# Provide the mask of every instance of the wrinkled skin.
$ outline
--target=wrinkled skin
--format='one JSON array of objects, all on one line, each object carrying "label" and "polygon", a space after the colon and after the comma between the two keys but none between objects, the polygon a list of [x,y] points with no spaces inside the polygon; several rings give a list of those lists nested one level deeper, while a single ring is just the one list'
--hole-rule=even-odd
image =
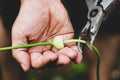
[{"label": "wrinkled skin", "polygon": [[[64,37],[64,39],[72,39],[74,35],[74,31],[73,29],[67,13],[67,12],[64,7],[60,0],[25,0],[27,1],[22,1],[19,13],[17,18],[16,19],[12,29],[12,46],[24,44],[41,42],[52,41],[54,37],[59,35]],[[45,66],[50,62],[56,61],[56,65],[61,65],[61,64],[65,65],[70,63],[71,61],[71,60],[76,62],[74,63],[80,63],[82,58],[82,56],[79,52],[75,43],[70,43],[72,44],[67,44],[63,49],[59,50],[51,46],[45,46],[33,47],[26,49],[14,49],[13,52],[13,57],[19,62],[22,67],[24,71],[28,71],[30,68],[31,65],[34,68],[41,68]]]}]

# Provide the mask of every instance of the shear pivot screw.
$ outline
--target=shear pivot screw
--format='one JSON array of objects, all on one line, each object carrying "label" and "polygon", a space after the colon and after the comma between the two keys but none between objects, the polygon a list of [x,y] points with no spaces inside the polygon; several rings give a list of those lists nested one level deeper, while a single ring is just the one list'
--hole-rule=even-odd
[{"label": "shear pivot screw", "polygon": [[90,13],[90,17],[95,17],[97,15],[98,11],[98,9],[93,9]]}]

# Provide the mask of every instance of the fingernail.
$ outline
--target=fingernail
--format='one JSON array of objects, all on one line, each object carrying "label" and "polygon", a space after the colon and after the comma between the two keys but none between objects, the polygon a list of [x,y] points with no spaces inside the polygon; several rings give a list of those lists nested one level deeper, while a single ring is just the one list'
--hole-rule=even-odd
[{"label": "fingernail", "polygon": [[27,67],[25,64],[21,63],[21,66],[24,71],[28,71],[30,69],[28,68]]}]

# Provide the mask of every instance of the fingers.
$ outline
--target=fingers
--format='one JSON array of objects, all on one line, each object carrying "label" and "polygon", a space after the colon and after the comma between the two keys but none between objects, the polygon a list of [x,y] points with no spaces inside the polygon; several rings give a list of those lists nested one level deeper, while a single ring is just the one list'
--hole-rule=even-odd
[{"label": "fingers", "polygon": [[40,52],[34,52],[30,53],[31,57],[31,64],[33,68],[42,68],[48,63],[56,60],[57,59],[57,55],[51,51],[45,51],[45,53],[44,51],[42,55]]},{"label": "fingers", "polygon": [[16,49],[18,50],[13,50],[13,54],[12,54],[15,59],[19,62],[24,71],[28,71],[30,67],[30,59],[28,53],[27,53],[23,50],[22,50]]},{"label": "fingers", "polygon": [[46,65],[52,62],[56,61],[56,65],[64,65],[68,64],[72,61],[75,61],[75,63],[80,63],[82,59],[82,56],[79,52],[76,45],[74,44],[70,45],[68,46],[70,47],[64,47],[63,49],[59,50],[58,50],[53,47],[52,51],[53,50],[52,52],[50,48],[50,50],[42,51],[43,52],[39,51],[38,52],[36,51],[30,52],[31,59],[31,63],[32,67],[38,69],[38,68],[42,68],[46,66],[48,66]]},{"label": "fingers", "polygon": [[[30,68],[30,64],[33,68],[39,69],[37,68],[42,68],[48,64],[48,63],[52,62],[57,61],[56,64],[57,65],[62,65],[60,64],[64,65],[68,64],[72,61],[70,60],[77,62],[75,63],[80,63],[82,59],[82,55],[79,53],[76,45],[69,45],[69,47],[66,47],[60,50],[56,50],[54,49],[56,53],[52,52],[54,51],[47,50],[43,52],[40,51],[42,50],[38,50],[34,51],[33,49],[33,52],[29,52],[29,54],[24,50],[21,49],[13,50],[14,51],[13,56],[13,57],[17,58],[16,59],[21,65],[24,70],[25,71],[26,71]],[[30,63],[31,61],[31,65]]]},{"label": "fingers", "polygon": [[58,57],[58,59],[57,64],[60,65],[62,64],[65,65],[70,63],[70,58],[67,56],[63,54],[60,54]]},{"label": "fingers", "polygon": [[[19,62],[24,71],[28,71],[30,67],[30,58],[28,52],[27,54],[27,49],[16,49],[12,50],[13,53],[12,54],[15,59]],[[13,28],[12,31],[12,46],[22,45],[23,44],[27,44],[27,41],[25,36],[19,28]]]},{"label": "fingers", "polygon": [[75,51],[70,48],[66,47],[64,48],[57,52],[59,53],[56,54],[62,54],[67,56],[72,59],[76,58],[77,56],[78,55],[76,51]]},{"label": "fingers", "polygon": [[79,51],[77,46],[75,45],[70,47],[72,48],[71,49],[75,50],[77,53],[77,55],[75,61],[78,65],[82,60],[82,55]]},{"label": "fingers", "polygon": [[[80,53],[79,52],[77,47],[76,44],[69,44],[68,47],[66,47],[60,50],[56,53],[59,57],[58,58],[58,64],[69,64],[70,63],[70,59],[71,60],[78,64],[79,63],[81,62],[82,58],[82,54]],[[61,56],[62,56],[62,57],[61,58]]]}]

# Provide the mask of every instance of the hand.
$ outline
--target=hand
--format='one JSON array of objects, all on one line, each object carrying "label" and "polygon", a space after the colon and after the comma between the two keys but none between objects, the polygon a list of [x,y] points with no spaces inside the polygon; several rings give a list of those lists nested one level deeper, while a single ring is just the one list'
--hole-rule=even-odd
[{"label": "hand", "polygon": [[[20,11],[13,26],[12,33],[12,44],[13,46],[18,45],[32,43],[41,42],[52,41],[54,37],[59,35],[64,37],[64,39],[69,39],[73,38],[74,34],[74,32],[71,24],[67,13],[65,9],[60,0],[43,0],[29,1],[29,0],[25,2],[23,1],[21,5]],[[56,64],[57,65],[70,63],[71,60],[73,60],[77,63],[80,63],[82,56],[79,52],[75,43],[66,45],[65,46],[63,49],[59,50],[54,47],[50,46],[42,46],[20,49],[14,49],[13,52],[13,57],[19,62],[23,69],[25,71],[29,70],[31,65],[34,68],[41,68],[45,66],[48,63],[52,61],[57,61]]]}]

